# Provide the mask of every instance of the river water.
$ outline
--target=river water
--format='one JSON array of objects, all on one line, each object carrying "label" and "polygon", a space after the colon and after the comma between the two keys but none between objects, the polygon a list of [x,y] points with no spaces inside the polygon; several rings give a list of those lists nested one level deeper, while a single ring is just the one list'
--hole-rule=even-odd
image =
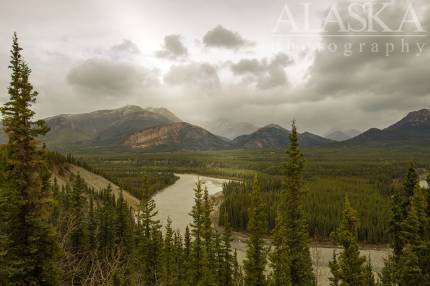
[{"label": "river water", "polygon": [[194,190],[196,183],[199,179],[208,190],[209,195],[222,191],[222,184],[228,180],[222,179],[212,178],[190,174],[176,174],[179,178],[174,184],[157,193],[154,198],[158,211],[158,217],[164,226],[169,216],[172,220],[172,226],[174,230],[179,229],[183,235],[187,226],[193,221],[189,214],[191,211],[194,204]]},{"label": "river water", "polygon": [[[173,220],[173,229],[179,229],[183,235],[187,225],[191,224],[191,218],[189,214],[194,204],[194,193],[193,189],[198,179],[206,186],[210,195],[222,191],[222,184],[228,180],[194,175],[192,174],[177,174],[179,178],[174,185],[169,186],[155,195],[154,199],[159,210],[158,217],[164,226],[168,216]],[[315,270],[317,275],[318,285],[328,285],[328,278],[330,274],[328,263],[331,259],[335,249],[338,253],[341,250],[331,247],[312,246],[311,253]],[[389,254],[389,249],[384,249],[378,248],[376,249],[369,248],[361,250],[362,255],[371,257],[372,265],[375,271],[381,271],[385,259]],[[246,251],[246,236],[240,234],[236,234],[232,246],[237,249],[239,260],[244,260]]]}]

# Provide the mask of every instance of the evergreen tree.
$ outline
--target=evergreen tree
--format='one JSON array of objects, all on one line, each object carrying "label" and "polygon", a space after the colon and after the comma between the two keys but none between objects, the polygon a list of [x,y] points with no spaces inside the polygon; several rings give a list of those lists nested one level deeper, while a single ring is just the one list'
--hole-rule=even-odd
[{"label": "evergreen tree", "polygon": [[89,205],[88,226],[88,232],[89,248],[92,252],[93,251],[97,249],[97,223],[95,215],[94,197],[94,193],[92,192],[91,191],[89,198]]},{"label": "evergreen tree", "polygon": [[[210,215],[212,211],[212,207],[209,196],[207,187],[205,187],[203,194],[203,231],[204,245],[205,251],[209,265],[215,264],[214,242],[213,240],[215,233],[212,224]],[[211,267],[209,267],[210,272]]]},{"label": "evergreen tree", "polygon": [[97,219],[99,223],[99,227],[97,236],[99,251],[103,256],[110,256],[115,249],[116,239],[116,233],[115,224],[116,218],[114,198],[110,184],[106,189],[102,191],[102,201],[101,205],[97,210]]},{"label": "evergreen tree", "polygon": [[159,220],[155,218],[157,214],[155,202],[151,197],[147,176],[145,174],[143,182],[143,188],[138,217],[137,238],[138,236],[138,249],[139,263],[138,270],[142,277],[140,283],[141,285],[150,286],[156,285],[159,281],[161,269],[160,268],[160,264],[162,244],[162,235],[160,229],[161,228]]},{"label": "evergreen tree", "polygon": [[71,212],[71,216],[74,222],[75,226],[72,231],[70,240],[71,244],[71,248],[73,253],[79,256],[83,255],[88,248],[88,234],[87,225],[85,219],[85,213],[84,211],[86,203],[86,199],[84,195],[86,187],[84,180],[80,177],[80,173],[73,179],[72,191],[70,195]]},{"label": "evergreen tree", "polygon": [[191,279],[192,285],[197,285],[197,284],[203,275],[203,267],[205,255],[204,250],[204,226],[205,222],[204,217],[204,201],[203,199],[204,193],[201,182],[198,181],[194,190],[194,205],[190,214],[192,218],[191,230],[191,234],[193,238],[191,256],[191,264],[190,268],[193,273],[191,274],[192,278]]},{"label": "evergreen tree", "polygon": [[233,266],[234,262],[232,254],[232,247],[231,249],[232,238],[231,227],[226,218],[225,220],[226,222],[224,226],[224,231],[222,236],[223,246],[222,251],[223,257],[220,274],[221,274],[220,285],[229,286],[233,286]]},{"label": "evergreen tree", "polygon": [[419,184],[419,177],[417,173],[413,164],[411,164],[409,168],[403,184],[403,189],[395,189],[393,196],[393,204],[392,210],[393,216],[391,222],[391,231],[393,238],[393,243],[392,241],[394,257],[397,263],[402,251],[404,246],[404,242],[401,237],[401,226],[404,220],[406,219],[410,206],[411,197],[413,196],[415,187]]},{"label": "evergreen tree", "polygon": [[184,249],[182,241],[182,237],[180,232],[178,229],[175,233],[174,238],[174,264],[173,277],[174,285],[188,285],[187,283],[187,279],[188,267],[186,266],[186,262],[184,258]]},{"label": "evergreen tree", "polygon": [[336,251],[334,249],[332,259],[333,260],[329,261],[329,266],[331,273],[331,277],[329,277],[330,284],[328,285],[333,286],[339,286],[340,280],[340,267],[338,262],[337,259]]},{"label": "evergreen tree", "polygon": [[267,250],[264,244],[263,237],[267,229],[267,222],[266,215],[264,211],[264,205],[261,196],[257,178],[254,177],[252,193],[252,205],[249,211],[248,233],[249,237],[247,241],[247,254],[245,262],[244,260],[245,280],[245,286],[261,286],[266,285],[265,269],[266,263]]},{"label": "evergreen tree", "polygon": [[165,233],[163,249],[162,263],[163,267],[162,280],[161,284],[164,286],[173,286],[177,284],[177,281],[174,280],[174,265],[175,261],[174,254],[175,256],[174,247],[174,234],[171,226],[172,222],[169,216],[167,220],[167,224],[165,228]]},{"label": "evergreen tree", "polygon": [[235,249],[233,257],[233,286],[243,286],[244,282],[243,279],[243,275],[241,267],[239,264],[237,253],[237,250]]},{"label": "evergreen tree", "polygon": [[[303,181],[302,175],[304,165],[303,156],[299,148],[297,131],[295,123],[293,121],[291,133],[289,135],[289,146],[287,151],[288,159],[285,168],[285,184],[286,190],[281,208],[284,213],[283,222],[285,225],[285,230],[279,229],[286,234],[285,241],[286,246],[279,248],[279,251],[283,251],[284,248],[288,250],[288,258],[281,259],[289,259],[290,268],[288,272],[292,285],[307,286],[315,284],[315,278],[313,273],[312,264],[309,247],[309,238],[307,224],[304,212],[303,201],[303,193],[302,189]],[[281,261],[283,265],[287,262]]]},{"label": "evergreen tree", "polygon": [[132,233],[132,225],[133,221],[130,215],[129,209],[123,195],[123,191],[121,189],[117,202],[117,207],[116,214],[117,212],[116,221],[116,234],[117,242],[123,246],[126,251],[131,251]]},{"label": "evergreen tree", "polygon": [[373,270],[371,262],[370,254],[369,254],[367,262],[364,269],[364,285],[367,286],[376,286],[375,277],[373,273]]},{"label": "evergreen tree", "polygon": [[417,183],[414,189],[414,193],[412,197],[407,218],[402,224],[401,238],[405,245],[399,260],[398,272],[399,282],[400,285],[430,285],[430,244],[429,219],[427,215],[427,197]]},{"label": "evergreen tree", "polygon": [[270,281],[271,285],[278,286],[286,286],[291,285],[290,270],[290,263],[289,256],[286,239],[287,235],[283,218],[283,212],[280,205],[280,207],[278,207],[277,216],[275,224],[275,228],[273,234],[273,238],[272,245],[274,249],[270,254],[271,270]]},{"label": "evergreen tree", "polygon": [[364,267],[365,257],[361,257],[357,240],[358,221],[356,211],[351,206],[348,197],[345,197],[344,209],[342,219],[340,225],[332,235],[333,239],[343,247],[343,251],[339,256],[338,263],[332,263],[331,266],[332,274],[335,279],[340,282],[339,285],[362,285],[365,280],[364,271]]},{"label": "evergreen tree", "polygon": [[46,134],[48,130],[43,120],[33,122],[34,112],[31,108],[38,95],[29,81],[31,71],[21,56],[21,51],[16,34],[14,34],[11,55],[10,68],[12,72],[10,85],[8,91],[10,100],[1,108],[4,130],[8,137],[8,142],[6,146],[6,157],[4,178],[7,187],[0,189],[5,205],[3,205],[6,219],[4,233],[0,236],[3,244],[7,243],[7,251],[0,260],[5,265],[0,265],[2,269],[7,269],[7,276],[4,280],[13,285],[59,285],[60,272],[56,262],[59,252],[56,232],[49,222],[49,216],[51,209],[52,195],[49,187],[49,175],[46,154],[46,150],[38,147],[37,137]]}]

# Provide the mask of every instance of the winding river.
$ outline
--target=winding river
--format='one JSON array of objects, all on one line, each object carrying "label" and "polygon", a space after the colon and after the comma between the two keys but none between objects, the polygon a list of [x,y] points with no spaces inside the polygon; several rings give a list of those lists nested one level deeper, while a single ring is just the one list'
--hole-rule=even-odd
[{"label": "winding river", "polygon": [[194,175],[192,174],[174,174],[180,178],[172,185],[157,193],[154,198],[158,211],[158,217],[164,226],[169,216],[173,220],[172,225],[173,229],[179,229],[183,235],[186,226],[191,223],[192,219],[189,214],[194,204],[194,189],[198,178],[208,190],[209,195],[212,195],[218,192],[222,191],[222,184],[228,180]]},{"label": "winding river", "polygon": [[[177,174],[179,178],[174,185],[169,186],[155,195],[154,199],[159,210],[158,217],[164,226],[168,216],[173,220],[172,225],[173,229],[178,229],[184,234],[186,226],[191,223],[191,218],[189,214],[194,204],[194,193],[193,189],[198,179],[207,187],[210,195],[222,191],[222,184],[228,180],[201,176],[190,174]],[[330,272],[328,262],[332,259],[333,251],[340,252],[336,248],[324,246],[312,246],[311,251],[314,267],[317,273],[318,285],[328,285]],[[367,248],[361,250],[362,255],[371,257],[372,265],[375,271],[381,271],[385,259],[389,254],[389,249],[373,248]],[[239,260],[244,260],[246,251],[246,235],[235,233],[232,245],[238,252]]]}]

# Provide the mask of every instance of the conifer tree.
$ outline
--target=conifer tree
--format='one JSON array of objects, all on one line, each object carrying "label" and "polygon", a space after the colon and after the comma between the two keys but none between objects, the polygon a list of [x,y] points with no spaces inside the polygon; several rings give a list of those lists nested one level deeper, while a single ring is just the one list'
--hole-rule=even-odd
[{"label": "conifer tree", "polygon": [[160,266],[162,243],[162,235],[160,229],[161,228],[159,220],[156,219],[157,212],[155,202],[151,197],[147,176],[145,174],[143,181],[143,188],[138,217],[137,235],[138,243],[138,249],[139,263],[138,270],[142,276],[140,284],[147,286],[157,285],[161,271]]},{"label": "conifer tree", "polygon": [[337,255],[335,250],[333,250],[333,254],[332,259],[333,260],[329,261],[329,266],[331,273],[331,277],[329,277],[330,286],[339,286],[340,280],[340,269],[339,264],[337,260]]},{"label": "conifer tree", "polygon": [[406,218],[409,211],[411,198],[413,197],[415,187],[418,185],[419,179],[418,175],[413,164],[411,164],[409,168],[403,184],[403,188],[395,190],[393,197],[393,206],[392,210],[393,216],[390,224],[391,232],[393,236],[393,243],[392,241],[394,258],[397,262],[401,254],[402,250],[404,246],[404,242],[401,237],[401,226],[403,222]]},{"label": "conifer tree", "polygon": [[205,187],[203,193],[203,234],[205,251],[209,265],[211,265],[215,263],[214,243],[213,239],[215,234],[215,232],[213,228],[211,220],[210,215],[212,211],[212,206],[210,201],[207,187]]},{"label": "conifer tree", "polygon": [[370,253],[369,255],[364,270],[364,285],[367,286],[376,286],[375,277],[373,273],[373,269],[372,267]]},{"label": "conifer tree", "polygon": [[92,192],[91,191],[89,198],[89,204],[88,225],[88,237],[90,250],[93,251],[97,249],[97,235],[96,237],[97,231],[97,223],[95,215],[94,197],[94,193]]},{"label": "conifer tree", "polygon": [[284,285],[286,286],[291,285],[290,272],[290,263],[289,256],[286,239],[287,235],[283,218],[283,214],[282,207],[278,206],[277,215],[275,223],[275,228],[273,232],[273,239],[272,244],[273,250],[270,254],[271,273],[270,277],[270,281],[271,285],[276,286],[280,286]]},{"label": "conifer tree", "polygon": [[172,222],[169,216],[165,229],[165,233],[162,258],[163,271],[162,276],[162,280],[161,284],[164,286],[173,286],[178,282],[174,280],[174,260],[175,262],[174,255],[175,255],[174,248],[174,234],[171,226]]},{"label": "conifer tree", "polygon": [[430,285],[430,244],[429,219],[427,215],[427,197],[417,183],[415,187],[413,196],[411,200],[410,206],[407,218],[402,224],[401,238],[405,245],[399,260],[398,269],[399,285]]},{"label": "conifer tree", "polygon": [[74,178],[72,187],[72,191],[70,195],[71,205],[71,215],[73,219],[76,226],[72,231],[70,240],[72,252],[79,255],[84,255],[84,253],[88,248],[88,233],[84,210],[86,205],[86,199],[84,195],[86,186],[85,183],[78,172],[78,175]]},{"label": "conifer tree", "polygon": [[342,245],[343,251],[339,256],[337,262],[331,264],[332,275],[339,283],[339,285],[361,285],[365,281],[364,268],[365,257],[361,257],[357,240],[358,220],[356,212],[351,206],[347,195],[345,198],[343,214],[341,222],[338,228],[332,233],[332,237],[338,244]]},{"label": "conifer tree", "polygon": [[220,285],[231,286],[233,285],[233,271],[234,265],[233,267],[234,262],[232,254],[232,247],[231,249],[232,238],[231,227],[227,219],[225,219],[224,230],[222,237],[222,250],[223,258],[221,268],[221,281]]},{"label": "conifer tree", "polygon": [[32,121],[35,114],[31,107],[38,95],[29,81],[31,71],[21,56],[21,51],[16,34],[14,34],[10,60],[11,80],[8,91],[10,100],[1,108],[4,130],[8,137],[8,142],[6,146],[5,179],[7,187],[1,188],[2,198],[6,200],[5,211],[6,223],[2,241],[7,243],[7,253],[0,260],[6,265],[0,265],[2,269],[7,269],[7,281],[13,285],[59,285],[59,277],[60,273],[56,261],[59,251],[56,233],[49,223],[49,214],[51,210],[52,193],[49,189],[49,175],[45,150],[38,147],[37,137],[46,134],[48,130],[43,120]]},{"label": "conifer tree", "polygon": [[185,261],[184,257],[184,253],[183,240],[181,234],[179,230],[177,230],[174,235],[174,264],[173,277],[174,285],[188,285],[187,282],[187,278],[188,268]]},{"label": "conifer tree", "polygon": [[[303,181],[303,169],[304,167],[303,156],[299,148],[298,137],[295,121],[293,122],[291,132],[289,135],[289,146],[287,152],[288,160],[285,166],[285,185],[286,189],[283,195],[282,210],[284,213],[282,220],[285,225],[285,230],[279,229],[286,234],[285,241],[286,246],[279,248],[279,251],[283,251],[283,249],[287,249],[288,253],[288,258],[284,257],[281,259],[289,259],[289,274],[292,285],[307,286],[315,284],[315,278],[313,273],[312,264],[309,247],[309,238],[307,224],[304,211],[303,202],[303,193],[302,189]],[[287,264],[284,260],[281,264]]]},{"label": "conifer tree", "polygon": [[116,221],[116,232],[117,243],[122,244],[126,251],[131,251],[132,235],[131,236],[132,230],[132,224],[133,222],[126,202],[123,195],[123,191],[121,189],[117,202],[117,207],[116,214],[117,212]]},{"label": "conifer tree", "polygon": [[192,218],[191,230],[191,234],[193,238],[191,254],[191,264],[190,269],[193,273],[191,274],[192,278],[191,281],[192,285],[196,285],[199,281],[203,275],[204,258],[205,254],[204,247],[205,249],[204,240],[204,226],[205,222],[204,217],[204,198],[203,200],[204,193],[201,182],[198,181],[194,190],[194,205],[190,214]]},{"label": "conifer tree", "polygon": [[265,275],[265,271],[267,256],[267,250],[264,244],[263,236],[264,236],[267,230],[267,220],[262,199],[261,196],[257,178],[254,177],[252,192],[252,201],[251,206],[248,212],[249,214],[248,230],[247,251],[246,260],[244,261],[245,279],[245,286],[262,286],[267,284]]},{"label": "conifer tree", "polygon": [[243,286],[244,282],[243,279],[243,275],[241,267],[239,264],[237,253],[237,252],[236,248],[234,251],[233,260],[233,286]]}]

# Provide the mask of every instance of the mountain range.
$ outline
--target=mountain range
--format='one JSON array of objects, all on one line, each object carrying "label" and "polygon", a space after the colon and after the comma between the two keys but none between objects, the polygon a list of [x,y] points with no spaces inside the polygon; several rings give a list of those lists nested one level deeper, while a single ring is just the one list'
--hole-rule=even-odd
[{"label": "mountain range", "polygon": [[[45,120],[51,131],[42,139],[51,150],[70,151],[85,149],[103,148],[109,150],[118,148],[151,151],[201,150],[244,149],[273,149],[286,147],[289,143],[288,138],[290,131],[281,126],[273,124],[258,128],[251,124],[231,122],[227,120],[218,120],[217,124],[212,125],[212,130],[230,130],[230,136],[226,136],[225,131],[221,136],[202,127],[190,123],[184,122],[168,109],[162,108],[144,108],[132,105],[128,105],[117,109],[103,110],[80,114],[64,114],[46,118]],[[348,146],[366,144],[391,145],[396,144],[422,145],[430,143],[430,110],[423,109],[418,111],[411,112],[405,117],[396,123],[384,129],[372,128],[360,134],[354,130],[346,132],[333,132],[328,138],[305,132],[298,135],[299,142],[302,146],[341,145]],[[241,129],[245,130],[244,134],[231,138],[234,133]],[[6,141],[4,136],[2,142]]]},{"label": "mountain range", "polygon": [[333,131],[324,136],[324,137],[338,142],[345,141],[354,137],[355,137],[362,133],[361,132],[357,130],[353,129],[345,131],[337,130]]}]

